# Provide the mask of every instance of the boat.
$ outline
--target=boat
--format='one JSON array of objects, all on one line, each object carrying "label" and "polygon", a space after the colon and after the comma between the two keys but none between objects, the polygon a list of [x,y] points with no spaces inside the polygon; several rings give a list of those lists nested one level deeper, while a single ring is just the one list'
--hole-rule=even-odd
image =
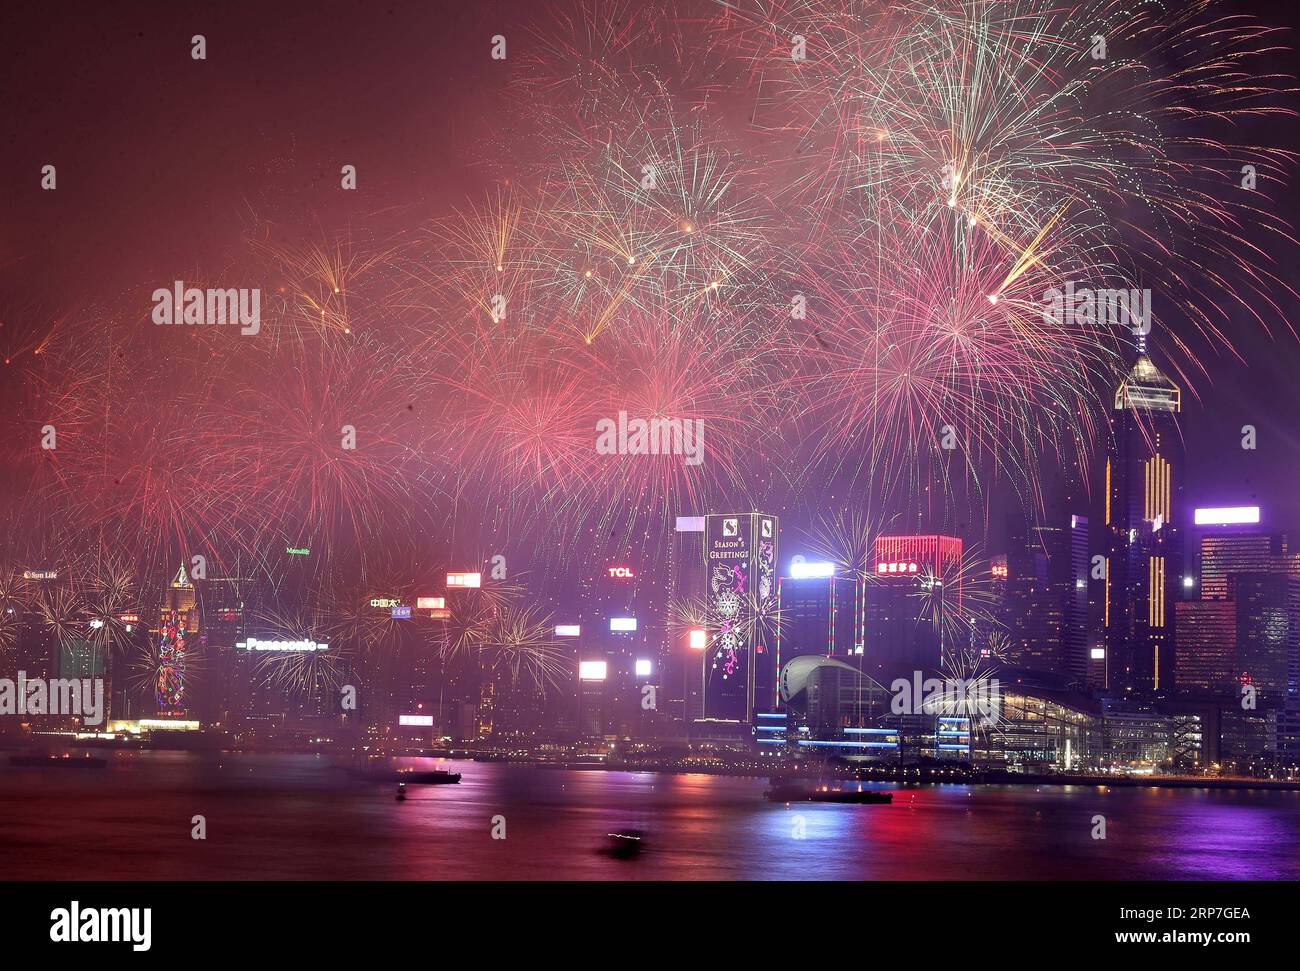
[{"label": "boat", "polygon": [[339,766],[353,776],[367,781],[380,782],[422,784],[454,784],[461,782],[462,774],[439,769],[425,770],[410,768],[397,768],[385,765],[371,765],[362,767]]},{"label": "boat", "polygon": [[562,767],[571,770],[587,771],[602,770],[608,768],[608,763],[603,755],[584,755],[565,761]]},{"label": "boat", "polygon": [[398,769],[397,776],[403,786],[407,783],[422,784],[455,784],[460,782],[462,777],[460,773],[456,773],[445,770],[428,770]]},{"label": "boat", "polygon": [[90,768],[101,769],[107,767],[107,759],[88,756],[71,757],[70,755],[59,756],[55,755],[10,755],[9,760],[10,766],[27,767]]},{"label": "boat", "polygon": [[643,834],[640,830],[630,829],[608,833],[606,838],[609,842],[608,851],[611,855],[621,859],[631,858],[639,854],[643,845]]},{"label": "boat", "polygon": [[801,801],[835,803],[883,804],[892,803],[893,793],[873,790],[850,790],[834,789],[824,786],[812,788],[793,784],[774,785],[765,794],[769,800],[780,802],[792,802]]},{"label": "boat", "polygon": [[405,801],[407,797],[406,792],[407,787],[405,782],[398,783],[396,797],[396,801]]}]

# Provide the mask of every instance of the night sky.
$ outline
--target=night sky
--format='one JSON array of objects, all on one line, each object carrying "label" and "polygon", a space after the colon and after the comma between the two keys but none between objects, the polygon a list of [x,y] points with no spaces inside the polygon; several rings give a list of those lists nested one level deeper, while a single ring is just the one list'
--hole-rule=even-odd
[{"label": "night sky", "polygon": [[[362,243],[402,241],[429,218],[445,216],[497,186],[515,158],[485,158],[485,145],[509,153],[508,120],[498,109],[547,5],[541,2],[428,2],[407,3],[51,4],[7,7],[0,15],[0,88],[7,92],[0,171],[0,344],[8,355],[26,355],[47,323],[101,304],[138,309],[141,328],[148,328],[148,293],[159,283],[221,272],[242,258],[250,231],[276,243],[338,236]],[[1259,503],[1268,522],[1300,534],[1300,429],[1300,343],[1272,313],[1273,338],[1238,311],[1227,334],[1238,353],[1204,350],[1205,374],[1186,401],[1182,420],[1188,448],[1187,505]],[[1288,30],[1275,42],[1294,46],[1300,11],[1294,4],[1234,4]],[[1258,133],[1286,150],[1300,149],[1296,119],[1257,121]],[[1262,234],[1253,238],[1275,255],[1283,278],[1297,280],[1297,249]],[[1277,211],[1294,225],[1297,209],[1294,181],[1274,193]],[[511,58],[501,63],[488,58],[489,38],[497,32],[509,36]],[[58,191],[41,192],[38,172],[47,162],[58,165]],[[339,166],[357,165],[359,191],[339,192]],[[1238,446],[1244,423],[1258,427],[1259,450],[1246,452]],[[1281,291],[1273,296],[1287,320],[1300,321],[1296,300]],[[207,36],[208,60],[191,60],[189,38],[197,32]],[[1279,71],[1290,72],[1294,59],[1282,51],[1273,57]],[[1003,500],[996,497],[988,519],[996,535]],[[750,105],[742,93],[733,106],[740,118]],[[1159,332],[1153,338],[1154,358],[1161,364]]]}]

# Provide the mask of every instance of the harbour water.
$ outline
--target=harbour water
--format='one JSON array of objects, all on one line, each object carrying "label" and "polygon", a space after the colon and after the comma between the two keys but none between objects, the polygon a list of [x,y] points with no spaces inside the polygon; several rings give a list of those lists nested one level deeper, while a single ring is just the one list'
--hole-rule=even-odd
[{"label": "harbour water", "polygon": [[[460,785],[410,786],[407,801],[395,801],[395,786],[355,779],[323,756],[160,752],[110,753],[107,769],[16,768],[0,763],[0,841],[7,879],[508,879],[806,879],[873,880],[956,879],[1300,879],[1300,792],[1034,786],[880,785],[896,794],[891,805],[778,804],[763,799],[767,780],[718,776],[572,770],[494,763],[407,760],[408,764],[451,768],[464,774]],[[630,860],[606,853],[608,832],[641,830],[643,851]],[[204,817],[206,840],[191,838],[196,814]],[[1098,815],[1105,819],[1105,839],[1096,839]]]}]

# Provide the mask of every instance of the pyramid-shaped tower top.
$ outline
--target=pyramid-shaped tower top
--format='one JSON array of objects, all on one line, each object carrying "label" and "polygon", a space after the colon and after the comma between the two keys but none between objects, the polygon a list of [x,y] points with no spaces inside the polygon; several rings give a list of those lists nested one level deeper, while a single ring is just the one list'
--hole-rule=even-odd
[{"label": "pyramid-shaped tower top", "polygon": [[1145,353],[1141,351],[1130,371],[1117,389],[1114,404],[1115,410],[1135,409],[1148,411],[1179,412],[1181,405],[1181,389],[1160,371]]},{"label": "pyramid-shaped tower top", "polygon": [[182,587],[186,588],[191,586],[191,583],[183,564],[182,564],[178,572],[171,585],[175,588]]}]

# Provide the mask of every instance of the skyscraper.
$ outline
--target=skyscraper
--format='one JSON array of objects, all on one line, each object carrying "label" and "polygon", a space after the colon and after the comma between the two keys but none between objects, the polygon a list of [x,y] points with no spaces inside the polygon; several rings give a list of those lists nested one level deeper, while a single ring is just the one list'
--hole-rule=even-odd
[{"label": "skyscraper", "polygon": [[1286,542],[1283,534],[1246,530],[1235,531],[1218,530],[1202,535],[1200,543],[1200,595],[1203,600],[1229,600],[1229,575],[1235,573],[1286,572]]},{"label": "skyscraper", "polygon": [[[1286,679],[1285,669],[1289,655],[1286,642],[1288,587],[1284,580],[1270,584],[1265,577],[1287,573],[1286,535],[1260,530],[1258,506],[1196,508],[1194,519],[1199,536],[1199,585],[1191,575],[1183,582],[1186,594],[1200,596],[1178,604],[1177,684],[1180,692],[1238,696],[1242,682],[1253,684],[1265,703],[1279,701],[1285,692],[1278,685]],[[1243,606],[1236,598],[1243,593],[1250,601]]]},{"label": "skyscraper", "polygon": [[779,624],[776,640],[776,662],[778,669],[796,657],[810,655],[847,658],[853,656],[861,637],[856,622],[858,601],[861,595],[861,585],[852,577],[838,576],[828,570],[807,572],[795,566],[790,575],[778,579],[778,602]]},{"label": "skyscraper", "polygon": [[[624,558],[596,563],[580,587],[583,606],[579,612],[582,627],[581,660],[605,662],[605,676],[599,683],[603,696],[604,734],[630,736],[638,730],[642,711],[636,665],[639,660],[652,660],[651,668],[658,674],[658,646],[664,638],[657,619],[663,616],[662,611],[651,606],[656,590],[649,578],[641,575],[630,554]],[[596,683],[583,682],[586,698],[595,690]]]},{"label": "skyscraper", "polygon": [[164,593],[158,629],[153,632],[156,638],[155,697],[159,715],[183,715],[194,700],[189,695],[187,671],[189,655],[193,653],[200,627],[195,588],[185,568],[183,564]]},{"label": "skyscraper", "polygon": [[1073,514],[1068,526],[1037,526],[1026,530],[1022,525],[1011,529],[1009,553],[996,564],[1004,568],[994,580],[1000,585],[1003,616],[1009,639],[1008,661],[1024,667],[1056,673],[1083,682],[1087,665],[1086,631],[1088,607],[1087,571],[1088,561],[1088,518]]},{"label": "skyscraper", "polygon": [[1136,362],[1117,390],[1111,422],[1112,449],[1106,460],[1104,507],[1105,583],[1103,608],[1105,631],[1105,687],[1113,694],[1123,696],[1168,690],[1173,687],[1175,605],[1183,571],[1181,539],[1178,530],[1181,518],[1182,450],[1177,420],[1181,405],[1181,390],[1157,369],[1141,347]]},{"label": "skyscraper", "polygon": [[875,547],[875,574],[866,591],[865,669],[878,680],[902,669],[932,671],[940,668],[944,648],[957,646],[942,643],[947,611],[961,608],[962,592],[960,576],[963,546],[961,538],[936,535],[877,536]]},{"label": "skyscraper", "polygon": [[1242,683],[1254,685],[1261,705],[1278,706],[1297,696],[1297,668],[1300,664],[1300,576],[1272,572],[1230,574],[1230,588],[1237,612],[1237,650],[1238,676]]},{"label": "skyscraper", "polygon": [[[16,677],[18,671],[24,672],[26,677],[46,679],[59,676],[61,646],[56,625],[49,623],[50,618],[61,612],[51,608],[63,599],[59,595],[58,572],[53,570],[24,571],[21,589],[22,596],[5,609],[15,610],[17,618],[12,649],[13,665],[5,669],[4,677]],[[48,720],[48,716],[37,716],[40,723]]]},{"label": "skyscraper", "polygon": [[669,549],[668,571],[669,617],[676,622],[667,624],[662,661],[664,673],[663,683],[666,700],[664,706],[671,718],[685,725],[703,716],[703,687],[701,657],[683,641],[684,635],[680,621],[695,614],[704,602],[705,590],[705,516],[677,516]]},{"label": "skyscraper", "polygon": [[1064,672],[1082,683],[1086,682],[1088,670],[1088,645],[1087,638],[1090,619],[1089,575],[1089,551],[1090,530],[1088,517],[1075,514],[1070,517],[1068,568],[1064,592],[1065,600],[1063,641],[1066,664]]},{"label": "skyscraper", "polygon": [[1225,600],[1180,601],[1176,606],[1177,626],[1177,686],[1180,692],[1195,694],[1225,694],[1234,690],[1234,679],[1237,673],[1236,632],[1237,609],[1235,603]]},{"label": "skyscraper", "polygon": [[775,516],[755,512],[706,516],[705,540],[708,623],[708,646],[703,655],[703,720],[753,724],[756,712],[769,706],[775,690],[775,645],[776,561],[779,523]]},{"label": "skyscraper", "polygon": [[252,579],[239,576],[237,567],[229,576],[212,577],[200,586],[197,593],[204,619],[204,645],[210,668],[209,673],[212,684],[199,705],[193,706],[195,716],[205,723],[217,722],[228,723],[232,717],[236,719],[245,713],[252,679],[246,669],[248,656],[235,651],[235,644],[245,638],[247,618],[255,584]]}]

